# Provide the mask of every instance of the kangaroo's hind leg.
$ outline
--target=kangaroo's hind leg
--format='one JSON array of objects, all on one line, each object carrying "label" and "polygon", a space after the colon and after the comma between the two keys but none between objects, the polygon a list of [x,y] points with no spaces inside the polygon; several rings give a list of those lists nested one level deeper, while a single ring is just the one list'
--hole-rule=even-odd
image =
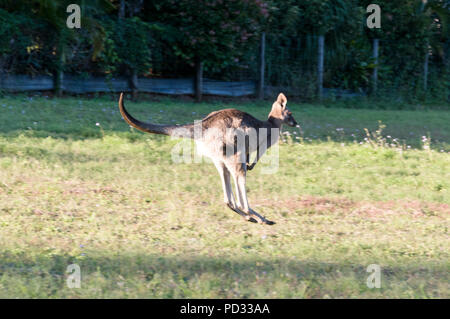
[{"label": "kangaroo's hind leg", "polygon": [[250,215],[240,210],[236,204],[234,196],[231,185],[230,177],[230,173],[224,163],[219,161],[215,161],[214,163],[218,171],[221,178],[224,195],[224,202],[229,208],[243,217],[247,220],[254,222],[256,222]]},{"label": "kangaroo's hind leg", "polygon": [[248,200],[246,192],[246,163],[240,163],[232,166],[230,170],[233,176],[235,182],[236,190],[236,197],[239,208],[243,210],[244,212],[248,214],[259,223],[271,225],[275,224],[275,222],[270,221],[265,218],[249,207]]}]

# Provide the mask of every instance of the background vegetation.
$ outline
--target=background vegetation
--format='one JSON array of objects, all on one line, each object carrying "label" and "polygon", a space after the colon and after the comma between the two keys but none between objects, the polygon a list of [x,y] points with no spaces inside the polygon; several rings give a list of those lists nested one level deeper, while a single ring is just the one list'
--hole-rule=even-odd
[{"label": "background vegetation", "polygon": [[[3,0],[0,5],[0,74],[53,74],[57,84],[63,71],[85,77],[92,75],[114,76],[125,75],[133,81],[137,76],[156,77],[193,77],[200,64],[203,68],[203,75],[209,78],[227,80],[257,79],[259,38],[262,32],[266,32],[266,84],[283,88],[290,96],[295,95],[310,99],[316,97],[317,67],[317,40],[319,36],[325,36],[324,86],[366,93],[370,91],[370,78],[374,68],[378,67],[378,94],[382,97],[394,97],[409,100],[435,99],[448,102],[450,82],[449,68],[450,43],[448,25],[450,4],[443,0],[422,0],[376,1],[382,8],[381,29],[367,29],[366,24],[366,7],[372,1],[352,0],[230,0],[181,1],[170,0],[146,1],[138,0],[124,1],[110,0],[82,1],[82,29],[68,29],[65,25],[67,1],[33,0]],[[380,40],[379,64],[375,64],[372,55],[372,42],[375,38]]]}]

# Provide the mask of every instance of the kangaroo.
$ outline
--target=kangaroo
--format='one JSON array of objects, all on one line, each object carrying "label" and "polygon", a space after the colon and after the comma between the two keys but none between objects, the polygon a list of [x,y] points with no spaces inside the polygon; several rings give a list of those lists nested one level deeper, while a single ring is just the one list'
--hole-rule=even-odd
[{"label": "kangaroo", "polygon": [[[198,124],[175,125],[161,125],[141,122],[130,115],[125,108],[123,100],[123,92],[119,99],[119,109],[122,116],[128,124],[143,132],[188,138],[193,139],[201,153],[211,159],[218,171],[221,178],[225,204],[233,211],[242,216],[245,220],[262,224],[272,225],[276,223],[268,220],[249,207],[246,191],[246,175],[248,170],[252,170],[266,150],[276,143],[279,138],[279,131],[282,125],[297,126],[297,123],[286,105],[287,100],[284,94],[280,93],[274,103],[266,121],[259,120],[247,113],[234,109],[225,109],[213,112],[208,115]],[[256,151],[257,154],[252,164],[250,164],[250,154]],[[234,181],[236,196],[232,193],[231,177]]]}]

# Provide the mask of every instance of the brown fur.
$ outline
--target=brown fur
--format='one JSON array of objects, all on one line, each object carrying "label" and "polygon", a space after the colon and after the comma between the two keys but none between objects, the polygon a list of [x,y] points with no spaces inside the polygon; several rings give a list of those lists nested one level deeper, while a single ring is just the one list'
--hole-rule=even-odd
[{"label": "brown fur", "polygon": [[[226,109],[212,112],[201,121],[201,134],[196,137],[196,124],[178,125],[160,125],[142,122],[132,117],[127,111],[123,103],[123,92],[119,100],[119,109],[126,122],[132,126],[144,132],[189,138],[193,138],[204,155],[211,158],[220,174],[224,193],[224,200],[228,207],[250,221],[273,225],[275,223],[266,219],[250,208],[248,204],[245,186],[247,170],[251,170],[267,149],[278,140],[278,134],[272,137],[272,129],[280,129],[283,124],[293,126],[298,125],[286,106],[287,100],[284,94],[280,93],[277,99],[273,104],[267,120],[263,121],[257,119],[247,113],[234,109]],[[236,199],[231,189],[230,177],[233,177],[236,188]],[[249,143],[249,136],[252,132],[256,133],[255,143]],[[250,166],[250,152],[257,152],[255,160]],[[245,144],[238,143],[239,137],[245,137]],[[260,136],[262,128],[267,136]],[[225,151],[230,148],[234,149],[230,154]]]}]

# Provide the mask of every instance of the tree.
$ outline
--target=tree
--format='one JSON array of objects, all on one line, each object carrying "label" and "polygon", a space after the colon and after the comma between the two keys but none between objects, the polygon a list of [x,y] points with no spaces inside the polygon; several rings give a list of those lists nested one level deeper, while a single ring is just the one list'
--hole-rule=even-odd
[{"label": "tree", "polygon": [[104,43],[104,49],[99,55],[98,60],[102,70],[109,76],[122,73],[127,73],[134,100],[137,96],[137,82],[138,74],[145,72],[149,69],[151,61],[151,54],[150,45],[152,41],[151,36],[151,32],[155,27],[151,24],[147,23],[137,17],[123,17],[118,20],[107,18],[103,18],[101,22],[104,27],[105,32]]},{"label": "tree", "polygon": [[304,1],[296,0],[283,1],[279,0],[274,2],[275,8],[271,11],[274,16],[270,21],[270,30],[277,33],[276,38],[284,38],[284,42],[296,42],[303,41],[305,44],[301,51],[306,53],[305,59],[310,65],[314,54],[317,62],[316,75],[316,90],[317,94],[321,99],[324,79],[325,57],[330,56],[338,60],[345,56],[348,48],[346,45],[345,37],[360,28],[358,21],[362,15],[362,10],[357,5],[356,1],[350,0],[308,0]]},{"label": "tree", "polygon": [[[122,30],[127,27],[133,26],[135,30],[127,30],[132,31],[126,34],[134,38],[141,37],[141,39],[134,39],[134,41],[130,41],[132,44],[146,38],[145,31],[145,24],[141,21],[137,19],[129,19],[128,23],[124,23],[124,19],[127,12],[130,18],[131,18],[136,14],[140,12],[143,6],[143,0],[133,0],[126,2],[124,0],[120,0],[118,14],[119,19],[118,23],[120,26],[119,30],[123,31]],[[138,86],[138,71],[139,67],[137,61],[127,64],[127,70],[129,73],[129,82],[132,92],[133,101],[137,98]],[[144,54],[146,54],[149,60],[150,53],[149,51],[145,50]],[[148,46],[144,45],[147,50]]]},{"label": "tree", "polygon": [[426,40],[425,43],[425,54],[423,70],[423,88],[426,92],[428,88],[429,56],[433,51],[440,55],[444,62],[446,66],[444,44],[449,37],[448,30],[448,21],[450,14],[450,4],[447,2],[448,9],[443,1],[435,0],[421,0],[419,4],[419,18],[422,22]]},{"label": "tree", "polygon": [[352,29],[360,14],[360,8],[358,8],[355,1],[337,0],[328,0],[324,1],[316,0],[310,0],[302,3],[300,7],[304,19],[305,29],[318,37],[318,55],[317,59],[318,63],[317,73],[318,98],[322,98],[324,64],[325,48],[325,41],[331,46],[330,50],[334,50],[338,54],[347,49],[343,44],[343,39],[346,29]]},{"label": "tree", "polygon": [[[55,83],[55,92],[58,97],[62,94],[62,85],[65,61],[68,48],[79,32],[79,29],[69,29],[66,24],[67,14],[66,10],[67,6],[73,2],[69,0],[54,1],[50,0],[24,0],[22,1],[7,1],[4,6],[6,10],[14,12],[19,11],[35,20],[39,23],[44,23],[47,25],[46,30],[53,40],[52,44],[54,55],[53,67]],[[106,0],[94,0],[90,1],[82,1],[81,5],[83,9],[82,18],[82,27],[87,30],[94,48],[93,58],[103,49],[100,44],[103,33],[102,26],[91,16],[104,12],[112,7],[111,3]]]},{"label": "tree", "polygon": [[268,5],[261,0],[201,0],[197,1],[185,0],[152,1],[151,8],[146,11],[150,13],[152,20],[165,24],[167,32],[166,39],[175,53],[195,68],[196,98],[199,102],[202,97],[202,78],[204,69],[213,69],[217,70],[233,63],[237,63],[245,50],[254,46],[257,42],[262,22],[268,15]]}]

